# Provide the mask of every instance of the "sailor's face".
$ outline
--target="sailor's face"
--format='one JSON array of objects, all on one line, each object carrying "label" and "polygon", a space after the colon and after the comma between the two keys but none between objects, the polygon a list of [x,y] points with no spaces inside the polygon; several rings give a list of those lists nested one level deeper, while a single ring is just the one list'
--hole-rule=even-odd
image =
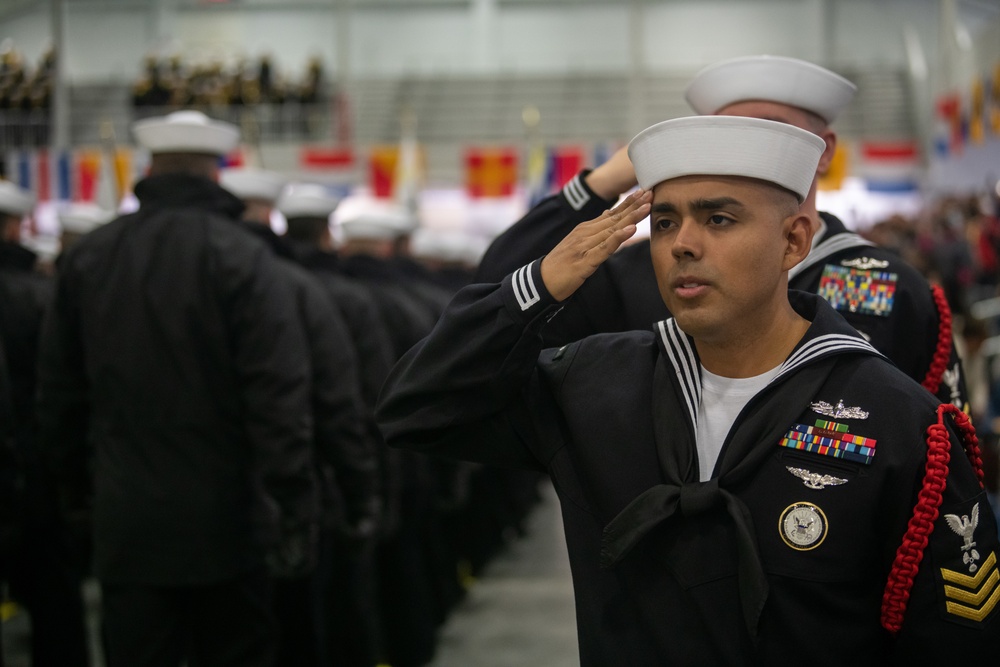
[{"label": "sailor's face", "polygon": [[[792,195],[762,182],[747,178],[689,176],[665,181],[654,187],[650,219],[652,260],[662,298],[682,329],[697,340],[718,344],[762,327],[787,300],[787,270],[801,259],[802,252],[793,247],[801,240],[789,239],[790,228],[798,218],[796,200]],[[809,233],[797,228],[797,233]]]}]

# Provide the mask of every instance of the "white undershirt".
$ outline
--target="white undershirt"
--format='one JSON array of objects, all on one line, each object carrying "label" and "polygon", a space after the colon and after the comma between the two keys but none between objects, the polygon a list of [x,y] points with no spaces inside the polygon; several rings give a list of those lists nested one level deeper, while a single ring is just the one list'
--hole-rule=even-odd
[{"label": "white undershirt", "polygon": [[702,400],[699,407],[696,440],[698,455],[700,481],[704,482],[710,479],[725,440],[733,424],[744,406],[776,376],[781,366],[778,366],[760,375],[748,378],[728,378],[716,375],[701,367]]}]

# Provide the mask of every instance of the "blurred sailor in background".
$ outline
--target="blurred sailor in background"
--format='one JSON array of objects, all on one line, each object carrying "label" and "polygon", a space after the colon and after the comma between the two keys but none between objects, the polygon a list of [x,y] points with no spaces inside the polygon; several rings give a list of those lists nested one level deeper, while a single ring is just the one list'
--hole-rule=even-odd
[{"label": "blurred sailor in background", "polygon": [[310,563],[318,518],[318,495],[312,452],[314,430],[310,358],[294,291],[268,248],[236,225],[244,204],[217,184],[220,159],[238,146],[239,129],[192,110],[135,122],[132,129],[138,144],[152,154],[148,175],[134,186],[140,208],[85,235],[61,257],[55,298],[45,322],[39,366],[39,409],[42,444],[59,479],[67,511],[91,512],[93,524],[93,569],[102,591],[102,626],[110,666],[176,665],[184,661],[207,665],[272,665],[277,642],[268,565],[285,570]]}]

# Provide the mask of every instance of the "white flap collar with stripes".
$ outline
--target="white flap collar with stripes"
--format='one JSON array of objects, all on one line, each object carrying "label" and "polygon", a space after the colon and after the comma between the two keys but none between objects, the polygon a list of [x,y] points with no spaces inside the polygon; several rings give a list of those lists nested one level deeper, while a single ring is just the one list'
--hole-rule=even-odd
[{"label": "white flap collar with stripes", "polygon": [[857,234],[847,231],[839,220],[827,214],[823,214],[825,218],[824,222],[827,226],[828,232],[818,243],[814,244],[806,258],[796,266],[789,270],[789,281],[807,268],[825,260],[832,255],[840,251],[856,247],[866,247],[875,246],[875,244]]},{"label": "white flap collar with stripes", "polygon": [[[673,317],[659,322],[655,325],[668,358],[676,375],[692,424],[697,428],[697,417],[702,397],[700,363],[691,338],[682,331]],[[810,327],[804,339],[781,365],[778,372],[768,385],[772,385],[796,370],[815,361],[839,353],[858,351],[883,356],[860,336],[834,331],[810,335],[814,327]]]}]

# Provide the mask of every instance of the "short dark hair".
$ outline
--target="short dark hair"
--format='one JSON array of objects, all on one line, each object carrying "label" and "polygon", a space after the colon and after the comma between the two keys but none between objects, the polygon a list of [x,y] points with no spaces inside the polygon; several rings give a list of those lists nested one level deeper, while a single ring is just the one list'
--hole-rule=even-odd
[{"label": "short dark hair", "polygon": [[219,159],[216,155],[193,153],[156,153],[152,155],[149,171],[149,175],[174,174],[179,173],[215,179],[219,168]]},{"label": "short dark hair", "polygon": [[328,228],[329,222],[327,217],[304,216],[302,217],[287,218],[287,230],[286,235],[290,238],[299,241],[312,244],[318,244],[322,239]]}]

